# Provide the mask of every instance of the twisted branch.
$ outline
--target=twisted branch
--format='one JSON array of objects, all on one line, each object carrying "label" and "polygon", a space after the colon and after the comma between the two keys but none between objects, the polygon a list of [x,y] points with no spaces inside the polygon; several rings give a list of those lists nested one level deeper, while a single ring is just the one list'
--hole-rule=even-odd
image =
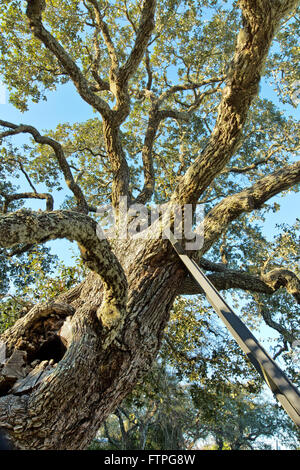
[{"label": "twisted branch", "polygon": [[109,244],[102,234],[102,239],[98,239],[97,232],[98,228],[96,222],[85,214],[69,211],[35,212],[24,210],[0,216],[0,246],[6,248],[21,244],[36,243],[44,243],[50,240],[64,238],[78,243],[84,263],[101,277],[104,289],[103,303],[97,312],[99,318],[105,326],[110,327],[120,323],[126,312],[127,290],[127,280],[120,263],[111,250]]}]

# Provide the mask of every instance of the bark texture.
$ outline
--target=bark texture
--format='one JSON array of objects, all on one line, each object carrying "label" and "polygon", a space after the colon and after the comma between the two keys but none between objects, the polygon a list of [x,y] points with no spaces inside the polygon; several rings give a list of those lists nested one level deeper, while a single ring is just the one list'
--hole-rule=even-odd
[{"label": "bark texture", "polygon": [[[21,319],[1,337],[7,343],[8,356],[15,349],[22,350],[26,356],[26,366],[22,375],[13,382],[4,376],[1,387],[5,394],[0,399],[0,426],[8,431],[18,448],[43,449],[83,449],[95,434],[100,424],[127,394],[150,365],[160,346],[161,336],[179,285],[184,273],[173,261],[167,262],[162,266],[142,264],[144,253],[140,253],[138,264],[135,255],[126,260],[126,271],[129,289],[126,320],[116,336],[116,327],[112,330],[103,326],[97,317],[97,311],[102,301],[102,284],[98,274],[91,274],[81,286],[59,299],[56,303],[33,309],[27,316]],[[56,351],[60,340],[62,344],[62,357],[54,357],[51,345],[55,346]],[[40,373],[35,383],[29,380],[28,375],[36,375],[36,367]],[[68,335],[60,333],[65,321],[68,321]]]}]

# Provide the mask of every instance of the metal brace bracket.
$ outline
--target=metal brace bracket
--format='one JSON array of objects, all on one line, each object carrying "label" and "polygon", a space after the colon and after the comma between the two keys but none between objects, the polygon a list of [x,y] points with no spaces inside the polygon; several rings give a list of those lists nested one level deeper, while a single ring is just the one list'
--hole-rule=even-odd
[{"label": "metal brace bracket", "polygon": [[286,412],[297,426],[300,428],[300,394],[298,390],[290,381],[285,374],[260,344],[248,328],[233,311],[196,263],[186,253],[179,242],[175,239],[174,235],[170,231],[169,239],[173,247],[191,275],[203,290],[207,299],[213,307],[218,315],[246,355],[265,381]]}]

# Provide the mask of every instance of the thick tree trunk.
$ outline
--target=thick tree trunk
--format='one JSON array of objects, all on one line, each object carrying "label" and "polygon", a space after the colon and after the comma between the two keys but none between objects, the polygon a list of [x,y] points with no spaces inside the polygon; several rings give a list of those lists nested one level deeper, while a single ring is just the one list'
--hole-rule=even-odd
[{"label": "thick tree trunk", "polygon": [[120,250],[128,256],[119,256],[128,279],[129,291],[126,320],[121,328],[115,327],[110,329],[102,325],[96,314],[102,299],[101,280],[92,272],[82,284],[43,309],[34,309],[1,337],[6,342],[8,357],[17,349],[26,352],[25,365],[16,379],[0,383],[0,426],[7,432],[17,448],[26,449],[84,449],[95,435],[101,423],[130,391],[151,364],[159,349],[162,333],[168,319],[169,313],[184,273],[172,256],[165,251],[160,256],[155,249],[153,258],[149,247],[139,242],[132,246],[123,246]]}]

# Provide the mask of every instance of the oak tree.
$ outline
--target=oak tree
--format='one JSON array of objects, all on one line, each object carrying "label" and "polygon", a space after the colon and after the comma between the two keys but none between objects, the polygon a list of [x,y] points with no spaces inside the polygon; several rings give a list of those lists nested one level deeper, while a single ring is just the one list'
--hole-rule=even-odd
[{"label": "oak tree", "polygon": [[[87,275],[79,284],[46,301],[36,301],[25,315],[1,335],[8,358],[0,370],[0,425],[19,449],[84,449],[92,439],[101,425],[149,368],[158,351],[174,300],[179,295],[203,295],[190,279],[162,231],[174,226],[174,216],[156,220],[146,232],[135,238],[100,236],[96,208],[111,202],[118,222],[124,214],[119,203],[126,198],[128,210],[136,204],[190,205],[195,211],[197,203],[205,203],[204,237],[202,246],[189,252],[219,289],[251,292],[256,297],[260,315],[282,335],[285,346],[293,344],[299,332],[299,322],[292,307],[288,314],[284,304],[300,300],[300,284],[297,274],[297,248],[293,251],[295,231],[282,228],[282,244],[272,252],[257,225],[270,206],[269,201],[275,196],[296,188],[300,180],[300,165],[293,157],[298,146],[297,127],[292,117],[286,116],[259,91],[262,76],[275,79],[281,99],[289,102],[295,94],[295,45],[297,0],[242,0],[235,2],[176,0],[133,2],[126,1],[78,0],[1,0],[0,71],[10,93],[11,102],[22,111],[58,87],[71,82],[79,95],[97,114],[86,123],[62,124],[48,133],[31,125],[0,120],[2,144],[0,242],[2,255],[19,256],[51,240],[67,239],[78,244]],[[70,195],[60,209],[55,206],[54,192],[66,185]],[[45,200],[45,210],[34,211],[19,205],[32,199]],[[11,180],[18,173],[22,173],[29,187],[19,192]],[[268,309],[268,299],[277,298],[279,321]],[[19,136],[30,136],[30,143],[17,150],[14,144]],[[289,239],[286,257],[279,248]]]}]

